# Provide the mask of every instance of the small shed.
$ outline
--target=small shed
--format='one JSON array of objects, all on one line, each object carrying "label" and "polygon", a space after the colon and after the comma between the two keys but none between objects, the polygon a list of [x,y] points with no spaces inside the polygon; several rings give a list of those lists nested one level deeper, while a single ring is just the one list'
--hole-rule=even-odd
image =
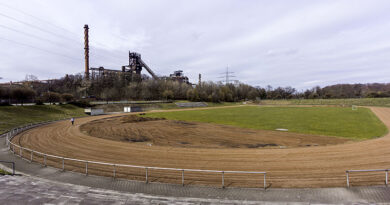
[{"label": "small shed", "polygon": [[129,107],[124,107],[124,112],[142,112],[143,111],[142,107],[136,106],[131,106]]},{"label": "small shed", "polygon": [[92,116],[97,115],[102,115],[104,114],[104,110],[103,109],[93,108],[86,108],[84,112],[87,114]]}]

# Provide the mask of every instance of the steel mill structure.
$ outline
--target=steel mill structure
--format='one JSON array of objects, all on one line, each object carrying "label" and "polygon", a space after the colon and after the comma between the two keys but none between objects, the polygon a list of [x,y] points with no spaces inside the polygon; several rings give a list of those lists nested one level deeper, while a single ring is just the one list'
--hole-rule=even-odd
[{"label": "steel mill structure", "polygon": [[134,52],[129,52],[129,64],[122,66],[120,70],[108,69],[102,66],[98,67],[89,67],[89,36],[88,32],[90,27],[86,24],[84,27],[84,47],[85,67],[85,71],[84,75],[86,80],[92,80],[101,78],[107,75],[112,73],[124,75],[126,79],[131,80],[142,80],[141,75],[142,69],[144,69],[151,75],[153,79],[157,80],[160,79],[177,81],[181,83],[185,83],[190,84],[188,77],[183,75],[183,71],[181,70],[176,71],[168,77],[164,76],[165,77],[158,77],[146,63],[141,59],[141,54]]}]

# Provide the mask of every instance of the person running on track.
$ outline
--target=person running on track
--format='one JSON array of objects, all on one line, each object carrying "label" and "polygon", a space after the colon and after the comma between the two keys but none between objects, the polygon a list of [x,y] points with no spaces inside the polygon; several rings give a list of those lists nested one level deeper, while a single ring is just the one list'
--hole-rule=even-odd
[{"label": "person running on track", "polygon": [[70,121],[71,121],[72,125],[74,125],[74,118],[72,117]]}]

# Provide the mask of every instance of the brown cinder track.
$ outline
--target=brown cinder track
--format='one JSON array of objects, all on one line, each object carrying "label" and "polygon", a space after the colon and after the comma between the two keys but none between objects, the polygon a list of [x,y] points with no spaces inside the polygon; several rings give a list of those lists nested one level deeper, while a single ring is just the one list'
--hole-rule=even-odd
[{"label": "brown cinder track", "polygon": [[[79,126],[91,121],[119,115],[108,115],[77,119],[74,127],[67,121],[58,122],[26,131],[14,138],[13,142],[28,148],[49,154],[79,159],[112,163],[160,167],[194,169],[218,170],[257,171],[267,171],[267,186],[272,187],[339,187],[346,186],[345,171],[352,169],[385,169],[390,168],[390,133],[380,138],[351,143],[335,145],[312,147],[277,149],[222,148],[217,149],[191,148],[159,146],[146,146],[142,144],[115,141],[89,136],[80,132]],[[225,174],[225,186],[262,187],[262,175],[250,174]],[[220,186],[221,182],[221,175],[217,173],[195,173],[185,173],[185,184],[195,184]],[[354,173],[350,175],[351,185],[384,185],[384,173],[374,173]],[[156,182],[181,183],[181,173],[176,171],[165,171],[149,170],[149,181]],[[145,180],[145,170],[132,168],[116,168],[117,177],[140,180]],[[113,167],[89,164],[89,174],[108,176],[113,176]],[[389,129],[390,127],[390,108],[372,107],[370,108]],[[86,166],[82,163],[65,161],[65,170],[84,172]],[[61,161],[57,159],[47,159],[48,165],[58,167],[62,167]],[[34,160],[42,163],[43,159],[41,156],[34,156]],[[29,158],[29,153],[25,152],[24,157]]]}]

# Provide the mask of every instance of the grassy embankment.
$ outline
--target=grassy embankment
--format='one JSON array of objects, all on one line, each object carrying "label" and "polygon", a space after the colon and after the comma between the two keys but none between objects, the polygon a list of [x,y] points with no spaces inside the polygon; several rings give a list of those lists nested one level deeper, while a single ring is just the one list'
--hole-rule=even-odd
[{"label": "grassy embankment", "polygon": [[20,126],[25,124],[43,121],[52,120],[63,118],[76,117],[81,116],[85,116],[83,108],[78,107],[73,105],[43,105],[37,106],[0,106],[0,133],[3,133],[8,130],[14,127]]},{"label": "grassy embankment", "polygon": [[261,104],[270,105],[339,105],[350,106],[354,105],[359,106],[375,106],[390,107],[390,98],[353,98],[351,99],[302,99],[280,100],[263,100],[262,99]]},{"label": "grassy embankment", "polygon": [[[179,102],[190,102],[188,101],[176,101],[172,103],[159,103],[147,104],[146,101],[139,101],[141,102],[145,102],[145,104],[137,103],[139,104],[105,104],[97,105],[94,107],[103,109],[107,112],[123,112],[123,108],[129,106],[135,106],[142,107],[145,111],[150,110],[157,110],[164,109],[162,110],[175,109],[187,109],[184,107],[179,107],[174,103]],[[208,105],[208,107],[226,106],[235,105],[239,105],[243,103],[241,102],[222,102],[220,103],[206,102]]]},{"label": "grassy embankment", "polygon": [[[83,108],[71,105],[41,105],[39,106],[0,106],[0,133],[3,133],[12,128],[15,127],[30,123],[52,120],[63,118],[85,116]],[[0,170],[0,175],[8,175],[12,173],[10,173],[1,169]]]},{"label": "grassy embankment", "polygon": [[387,129],[383,123],[367,108],[359,108],[353,111],[351,108],[333,107],[268,107],[244,106],[246,107],[228,108],[192,111],[165,112],[163,113],[150,113],[145,116],[154,117],[164,117],[168,119],[177,120],[202,122],[222,124],[254,129],[273,130],[280,128],[288,129],[291,132],[342,137],[359,140],[364,139],[369,139],[381,136],[387,133]]}]

